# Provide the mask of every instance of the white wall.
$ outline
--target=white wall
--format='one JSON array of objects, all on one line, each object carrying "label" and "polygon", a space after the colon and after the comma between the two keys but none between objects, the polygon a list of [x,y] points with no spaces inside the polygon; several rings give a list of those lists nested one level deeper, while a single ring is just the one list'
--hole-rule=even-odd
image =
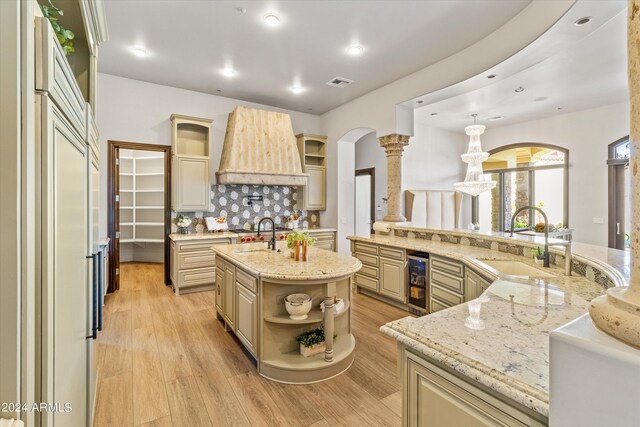
[{"label": "white wall", "polygon": [[171,144],[171,132],[170,115],[174,113],[214,119],[211,153],[212,177],[218,168],[228,115],[236,105],[240,105],[285,112],[291,115],[294,133],[306,132],[320,134],[320,116],[284,110],[273,107],[217,96],[98,73],[98,90],[97,121],[100,133],[100,140],[101,194],[100,213],[101,221],[100,236],[107,236],[107,141],[112,140],[169,145]]},{"label": "white wall", "polygon": [[[574,0],[559,0],[552,2],[532,2],[520,13],[496,31],[473,45],[443,60],[340,106],[322,115],[322,126],[323,134],[328,136],[328,151],[327,184],[328,194],[336,193],[338,197],[327,197],[327,210],[321,214],[322,223],[327,226],[337,225],[338,229],[345,223],[343,211],[347,208],[344,198],[339,195],[344,181],[351,179],[349,167],[345,170],[341,169],[342,157],[351,155],[352,147],[343,144],[344,137],[354,129],[367,128],[375,130],[378,137],[393,133],[399,133],[412,136],[411,110],[398,105],[416,97],[435,92],[466,80],[485,79],[481,74],[495,66],[502,67],[504,61],[533,42],[553,25],[573,5]],[[353,203],[351,198],[346,203]],[[558,46],[548,46],[552,49]]]},{"label": "white wall", "polygon": [[375,168],[375,191],[374,204],[376,215],[376,220],[381,219],[387,212],[387,204],[383,202],[382,198],[387,198],[387,160],[384,149],[380,146],[379,141],[373,132],[364,136],[355,143],[355,169]]},{"label": "white wall", "polygon": [[[483,149],[488,150],[504,145],[522,142],[534,142],[553,144],[569,149],[569,226],[575,230],[573,240],[603,246],[608,246],[608,168],[606,162],[608,154],[607,148],[610,143],[629,134],[629,103],[621,103],[572,113],[561,114],[548,118],[501,127],[488,127],[482,138]],[[604,224],[595,224],[592,218],[604,218]]]},{"label": "white wall", "polygon": [[[458,132],[452,132],[431,127],[416,121],[415,126],[415,132],[404,152],[402,159],[402,190],[453,190],[453,183],[465,180],[466,166],[459,157],[466,151],[468,138],[462,129]],[[463,199],[461,229],[470,222],[471,215],[470,208],[470,196],[465,195]],[[404,207],[404,192],[402,200]]]}]

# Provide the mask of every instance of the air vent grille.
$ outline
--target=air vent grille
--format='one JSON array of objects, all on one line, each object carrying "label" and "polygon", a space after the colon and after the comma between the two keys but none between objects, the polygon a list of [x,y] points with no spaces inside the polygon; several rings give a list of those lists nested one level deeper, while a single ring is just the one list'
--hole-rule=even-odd
[{"label": "air vent grille", "polygon": [[343,88],[349,85],[354,82],[353,80],[341,77],[336,77],[325,83],[330,86],[339,88]]}]

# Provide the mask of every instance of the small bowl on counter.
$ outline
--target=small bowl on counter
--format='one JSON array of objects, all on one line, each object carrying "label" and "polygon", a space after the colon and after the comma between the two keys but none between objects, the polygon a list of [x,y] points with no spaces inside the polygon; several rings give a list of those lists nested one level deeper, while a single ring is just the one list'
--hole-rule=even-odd
[{"label": "small bowl on counter", "polygon": [[285,297],[285,306],[286,310],[289,314],[289,318],[293,320],[303,320],[307,318],[312,306],[312,299],[309,295],[302,293],[294,293],[296,294],[291,294]]}]

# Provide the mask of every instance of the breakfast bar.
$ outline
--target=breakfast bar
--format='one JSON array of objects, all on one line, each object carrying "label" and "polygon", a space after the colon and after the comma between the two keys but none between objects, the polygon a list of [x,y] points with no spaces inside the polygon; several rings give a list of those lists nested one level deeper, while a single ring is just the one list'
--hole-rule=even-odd
[{"label": "breakfast bar", "polygon": [[[234,333],[256,361],[258,374],[275,381],[294,384],[311,383],[326,380],[343,372],[351,366],[354,358],[355,340],[351,331],[350,308],[352,277],[363,266],[359,260],[350,256],[315,247],[308,248],[308,261],[296,261],[290,254],[285,242],[277,242],[275,250],[268,249],[265,243],[240,244],[211,247],[216,255],[216,313],[226,330]],[[309,357],[302,356],[297,338],[304,333],[323,327],[326,334],[326,351]],[[310,296],[311,304],[308,313],[295,315],[287,312],[284,299],[293,294],[304,294]],[[331,303],[342,299],[339,311],[334,310]],[[326,305],[326,312],[319,306],[323,301]]]}]

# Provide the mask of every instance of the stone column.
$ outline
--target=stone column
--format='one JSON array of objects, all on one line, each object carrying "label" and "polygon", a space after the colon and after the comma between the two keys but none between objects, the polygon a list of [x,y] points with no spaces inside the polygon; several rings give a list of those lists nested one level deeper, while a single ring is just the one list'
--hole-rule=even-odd
[{"label": "stone column", "polygon": [[388,214],[384,217],[384,221],[395,222],[403,222],[407,219],[402,215],[401,208],[401,197],[402,162],[402,155],[404,148],[409,143],[409,135],[391,134],[379,138],[380,144],[385,150],[388,163],[387,170],[388,182],[387,180],[388,194]]},{"label": "stone column", "polygon": [[630,129],[631,207],[631,276],[628,288],[613,288],[608,290],[607,294],[592,301],[589,310],[592,319],[598,328],[618,339],[640,348],[640,173],[639,169],[640,157],[640,10],[640,0],[629,0],[628,19],[628,67],[630,102],[631,108]]}]

